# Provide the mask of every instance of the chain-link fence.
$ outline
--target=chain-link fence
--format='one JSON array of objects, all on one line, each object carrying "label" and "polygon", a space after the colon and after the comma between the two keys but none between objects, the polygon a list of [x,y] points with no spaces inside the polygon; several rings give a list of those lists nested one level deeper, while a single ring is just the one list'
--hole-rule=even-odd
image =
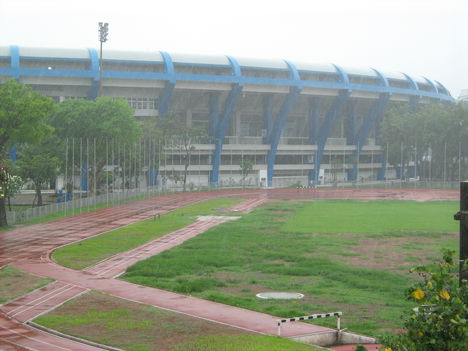
[{"label": "chain-link fence", "polygon": [[[211,169],[212,145],[193,142],[187,149],[170,141],[163,145],[157,140],[146,139],[133,145],[120,145],[111,140],[81,139],[68,139],[64,144],[62,170],[56,180],[52,204],[7,212],[9,224],[21,223],[56,213],[66,215],[84,212],[138,198],[167,192],[209,190]],[[305,187],[312,186],[325,187],[458,189],[459,183],[468,177],[468,145],[459,142],[423,147],[413,144],[407,144],[378,146],[374,144],[360,148],[350,145],[333,145],[325,149],[319,172],[320,176],[318,184],[312,184],[311,173],[314,168],[314,151],[306,148],[297,150],[295,154],[277,155],[272,187]],[[262,172],[265,177],[267,150],[241,144],[227,144],[222,154],[217,189],[248,188],[262,187],[266,185],[261,179]],[[252,168],[242,169],[244,164],[250,164]]]}]

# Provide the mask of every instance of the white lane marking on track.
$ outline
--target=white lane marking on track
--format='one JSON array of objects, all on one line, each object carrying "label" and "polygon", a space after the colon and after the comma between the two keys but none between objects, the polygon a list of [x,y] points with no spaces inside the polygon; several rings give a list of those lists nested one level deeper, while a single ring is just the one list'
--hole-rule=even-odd
[{"label": "white lane marking on track", "polygon": [[63,293],[65,293],[75,288],[73,285],[71,286],[65,290],[63,290],[52,295],[40,302],[27,308],[13,314],[10,314],[11,317],[14,317],[20,314],[30,310],[40,305],[41,304],[54,298],[57,296],[59,296]]},{"label": "white lane marking on track", "polygon": [[[35,299],[27,302],[29,305],[29,303],[33,303],[44,298],[48,296],[64,289],[65,289],[71,285],[69,284],[65,284],[65,285],[56,289],[55,288],[46,294],[44,295],[42,295]],[[9,310],[9,314],[12,313],[16,312],[17,310],[22,308],[26,306],[25,305],[21,305],[10,311]],[[63,283],[61,282],[56,282],[59,283]],[[58,285],[57,283],[56,285]]]},{"label": "white lane marking on track", "polygon": [[[40,351],[40,350],[32,348],[31,347],[22,345],[6,339],[2,339],[2,342],[5,342],[13,345],[18,346],[25,349],[33,351]],[[2,349],[0,349],[0,350],[4,350]]]},{"label": "white lane marking on track", "polygon": [[[65,350],[69,351],[71,349],[67,348],[64,348],[60,346],[52,344],[48,342],[32,337],[22,334],[12,329],[0,326],[0,328],[21,336],[21,337],[25,338],[41,343],[48,345],[49,345],[58,349]],[[50,349],[47,351],[51,351]]]},{"label": "white lane marking on track", "polygon": [[[104,267],[100,270],[92,272],[99,276],[103,276],[108,273],[116,269],[121,266],[126,266],[130,262],[137,258],[141,255],[141,250],[146,248],[155,249],[160,248],[171,245],[176,239],[178,239],[193,233],[184,231],[183,233],[178,234],[168,237],[175,232],[170,233],[165,236],[158,238],[153,241],[138,247],[126,252],[125,255],[128,257],[121,260],[110,268]],[[201,229],[205,230],[211,226],[207,225],[200,225],[199,221],[197,229],[201,227]],[[161,239],[170,239],[169,241],[163,242],[159,245]],[[119,272],[116,276],[120,275]],[[204,223],[210,223],[209,221]],[[217,224],[215,222],[213,225]],[[184,228],[178,229],[180,230]]]}]

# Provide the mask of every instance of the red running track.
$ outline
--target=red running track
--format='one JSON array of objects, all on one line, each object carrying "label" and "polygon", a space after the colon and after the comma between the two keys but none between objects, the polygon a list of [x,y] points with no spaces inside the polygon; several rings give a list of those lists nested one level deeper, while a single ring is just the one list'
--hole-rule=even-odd
[{"label": "red running track", "polygon": [[[165,195],[63,219],[4,232],[0,238],[0,265],[10,264],[25,271],[56,279],[57,282],[15,301],[0,307],[11,319],[0,313],[0,346],[14,350],[97,350],[98,348],[80,344],[30,329],[21,324],[90,289],[96,289],[124,298],[147,303],[201,318],[268,334],[276,334],[276,317],[155,289],[138,286],[111,278],[123,272],[127,266],[139,260],[179,244],[188,239],[221,222],[217,220],[209,221],[202,221],[147,244],[139,249],[117,256],[81,272],[68,269],[59,266],[50,260],[52,249],[122,226],[165,213],[171,210],[210,198],[231,196],[250,199],[231,209],[231,211],[246,211],[262,203],[267,198],[289,198],[312,199],[339,198],[368,200],[373,199],[399,199],[423,201],[442,199],[458,199],[458,191],[445,192],[434,190],[427,191],[400,189],[277,189],[272,190],[236,191],[222,191]],[[327,331],[331,329],[301,323],[289,323],[282,331],[284,336],[297,336]]]}]

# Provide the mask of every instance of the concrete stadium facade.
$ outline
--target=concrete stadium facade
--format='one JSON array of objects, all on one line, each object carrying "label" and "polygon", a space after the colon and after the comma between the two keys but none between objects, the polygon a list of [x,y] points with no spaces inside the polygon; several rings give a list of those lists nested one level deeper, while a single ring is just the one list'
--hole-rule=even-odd
[{"label": "concrete stadium facade", "polygon": [[[99,55],[96,49],[59,49],[10,46],[0,48],[0,82],[13,78],[52,98],[57,102],[72,98],[96,99],[100,89],[102,96],[125,98],[135,110],[135,118],[142,119],[172,113],[185,116],[187,123],[205,128],[215,142],[195,145],[194,161],[189,167],[189,182],[216,186],[238,182],[241,177],[240,165],[243,159],[251,159],[255,173],[249,176],[252,185],[285,186],[293,184],[314,185],[331,181],[333,172],[334,181],[384,180],[394,176],[394,171],[387,166],[384,148],[376,143],[379,132],[377,126],[387,108],[394,104],[407,104],[409,109],[421,104],[455,101],[441,83],[422,77],[412,77],[406,73],[382,72],[371,68],[357,69],[328,64],[314,64],[277,60],[263,60],[222,56],[202,56],[166,53],[161,51],[135,52],[105,50],[102,60],[102,72],[99,67]],[[159,172],[183,172],[180,152],[168,148],[169,157]],[[333,171],[334,163],[343,165]]]}]

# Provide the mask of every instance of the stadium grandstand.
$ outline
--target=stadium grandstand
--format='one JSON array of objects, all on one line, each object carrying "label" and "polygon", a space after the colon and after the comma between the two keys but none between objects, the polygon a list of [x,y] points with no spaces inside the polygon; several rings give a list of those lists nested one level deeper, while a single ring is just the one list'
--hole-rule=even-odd
[{"label": "stadium grandstand", "polygon": [[[135,119],[147,119],[167,114],[177,114],[185,117],[187,124],[204,128],[214,142],[195,145],[189,170],[189,182],[217,186],[238,182],[242,177],[240,164],[247,158],[253,165],[250,185],[279,187],[294,184],[309,186],[331,182],[334,164],[341,164],[333,179],[345,182],[368,180],[378,181],[395,177],[395,171],[387,164],[384,147],[378,143],[378,125],[386,110],[393,104],[407,104],[410,109],[419,104],[455,102],[448,90],[438,81],[397,72],[384,72],[371,68],[354,68],[329,64],[302,63],[285,60],[264,60],[225,56],[209,56],[178,54],[159,51],[136,52],[104,50],[101,71],[98,51],[94,49],[62,49],[9,46],[0,48],[0,83],[12,77],[60,103],[67,99],[95,99],[98,95],[125,98],[135,111]],[[168,148],[166,160],[158,172],[182,172],[184,168],[179,150]]]}]

